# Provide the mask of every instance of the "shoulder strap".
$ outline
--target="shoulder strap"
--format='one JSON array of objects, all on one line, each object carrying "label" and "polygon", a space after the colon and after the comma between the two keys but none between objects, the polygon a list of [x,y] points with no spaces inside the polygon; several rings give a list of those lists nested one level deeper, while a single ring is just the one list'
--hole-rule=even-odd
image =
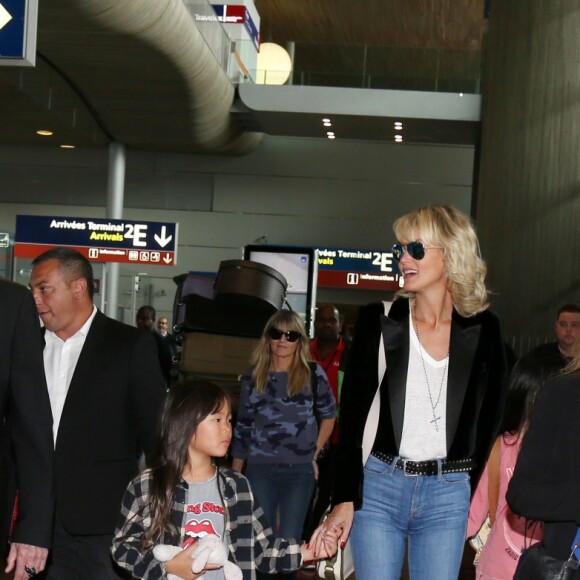
[{"label": "shoulder strap", "polygon": [[502,436],[500,435],[495,441],[488,460],[488,490],[489,510],[490,522],[492,526],[496,519],[499,495],[500,479],[500,468],[501,442]]}]

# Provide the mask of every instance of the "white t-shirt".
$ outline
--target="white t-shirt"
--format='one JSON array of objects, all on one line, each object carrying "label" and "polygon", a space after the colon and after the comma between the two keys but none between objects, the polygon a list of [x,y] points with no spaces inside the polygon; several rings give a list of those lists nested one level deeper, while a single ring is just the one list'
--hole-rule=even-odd
[{"label": "white t-shirt", "polygon": [[[204,482],[196,483],[188,482],[188,491],[186,501],[186,510],[185,527],[182,533],[182,547],[185,548],[194,542],[209,534],[213,534],[219,537],[223,542],[225,525],[225,510],[219,493],[216,474]],[[211,570],[205,573],[204,580],[224,580],[223,568],[216,570]]]},{"label": "white t-shirt", "polygon": [[[410,343],[403,429],[400,450],[400,456],[411,460],[420,461],[441,458],[445,458],[447,454],[446,433],[446,420],[448,368],[447,358],[439,361],[435,360],[421,347],[414,328],[411,311],[409,315]],[[431,393],[430,399],[428,386],[425,377],[426,373]]]}]

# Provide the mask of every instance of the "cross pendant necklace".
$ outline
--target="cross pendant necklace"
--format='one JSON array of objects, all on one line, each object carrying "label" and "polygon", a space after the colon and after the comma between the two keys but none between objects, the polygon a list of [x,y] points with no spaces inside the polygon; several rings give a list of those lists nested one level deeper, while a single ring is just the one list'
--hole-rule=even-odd
[{"label": "cross pendant necklace", "polygon": [[439,431],[439,429],[437,421],[439,421],[441,418],[441,416],[437,417],[435,417],[434,409],[433,408],[433,413],[434,417],[430,422],[430,423],[434,423],[435,427],[436,430]]},{"label": "cross pendant necklace", "polygon": [[430,424],[434,424],[435,430],[439,433],[439,428],[438,421],[441,420],[441,415],[437,416],[435,409],[439,404],[447,373],[449,361],[449,348],[445,362],[445,367],[444,367],[437,397],[437,399],[434,404],[427,372],[423,354],[423,347],[421,343],[416,313],[416,303],[414,301],[412,311],[416,334],[419,345],[419,352],[421,360],[428,392],[430,404],[432,411],[433,418],[430,422]]}]

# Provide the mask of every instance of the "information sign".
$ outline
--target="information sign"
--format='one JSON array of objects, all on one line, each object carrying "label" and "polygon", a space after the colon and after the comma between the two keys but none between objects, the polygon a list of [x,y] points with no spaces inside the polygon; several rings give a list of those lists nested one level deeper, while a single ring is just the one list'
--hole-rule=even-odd
[{"label": "information sign", "polygon": [[391,252],[333,248],[318,248],[318,287],[328,287],[373,290],[384,290],[395,291],[400,289],[402,282],[397,264],[393,257]]},{"label": "information sign", "polygon": [[15,257],[34,258],[50,248],[57,246],[72,247],[94,262],[118,262],[136,264],[167,266],[176,265],[177,249],[178,223],[172,223],[71,217],[38,216],[18,215],[16,219],[16,228],[14,248]]}]

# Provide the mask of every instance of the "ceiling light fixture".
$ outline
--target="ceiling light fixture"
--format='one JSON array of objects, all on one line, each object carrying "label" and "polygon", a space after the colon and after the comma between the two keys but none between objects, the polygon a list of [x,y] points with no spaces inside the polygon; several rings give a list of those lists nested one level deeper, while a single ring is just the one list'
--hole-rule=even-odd
[{"label": "ceiling light fixture", "polygon": [[332,125],[332,123],[330,122],[323,122],[323,126],[327,127],[331,127]]},{"label": "ceiling light fixture", "polygon": [[331,139],[332,140],[336,138],[335,135],[328,135],[328,139]]},{"label": "ceiling light fixture", "polygon": [[322,121],[324,123],[329,123],[332,121],[328,118],[323,118]]},{"label": "ceiling light fixture", "polygon": [[67,149],[75,149],[76,147],[75,145],[67,144],[62,144],[61,143],[60,148]]},{"label": "ceiling light fixture", "polygon": [[277,44],[269,42],[264,42],[260,46],[257,58],[256,84],[275,85],[284,85],[289,78],[292,71],[293,65],[292,60],[286,49]]},{"label": "ceiling light fixture", "polygon": [[53,134],[53,132],[49,130],[37,130],[36,133],[41,136],[52,136]]}]

